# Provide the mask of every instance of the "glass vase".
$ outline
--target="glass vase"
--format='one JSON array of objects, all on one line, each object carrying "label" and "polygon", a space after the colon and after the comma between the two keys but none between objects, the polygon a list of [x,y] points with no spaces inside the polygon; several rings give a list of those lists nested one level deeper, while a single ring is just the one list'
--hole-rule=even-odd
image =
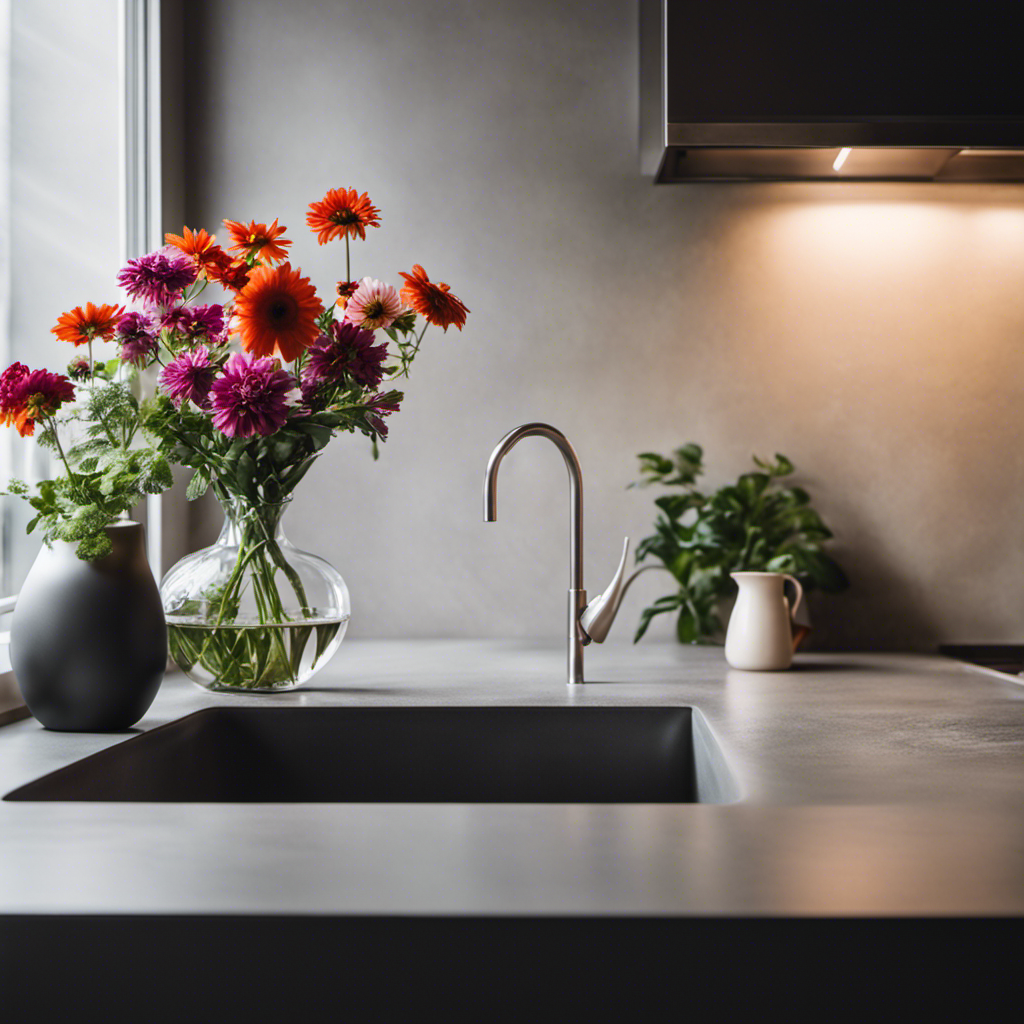
[{"label": "glass vase", "polygon": [[349,592],[341,575],[325,560],[295,548],[285,536],[281,521],[288,501],[269,505],[235,497],[222,500],[225,522],[216,543],[177,562],[164,577],[160,590],[167,621],[170,653],[177,665],[195,682],[209,690],[241,692],[279,692],[300,686],[328,663],[343,639],[350,616]]}]

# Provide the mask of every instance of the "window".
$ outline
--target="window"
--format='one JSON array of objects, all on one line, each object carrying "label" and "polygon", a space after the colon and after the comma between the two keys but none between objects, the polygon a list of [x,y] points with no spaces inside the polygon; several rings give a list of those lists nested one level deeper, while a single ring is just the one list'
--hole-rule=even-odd
[{"label": "window", "polygon": [[[33,367],[62,370],[74,352],[49,332],[60,312],[85,303],[122,301],[114,276],[126,257],[150,249],[159,215],[159,182],[148,141],[152,124],[149,85],[160,68],[157,53],[159,10],[158,0],[92,0],[88,3],[68,3],[64,0],[0,0],[0,329],[0,356],[4,366],[17,359]],[[24,535],[30,512],[24,502],[3,498],[0,595],[18,590],[38,549],[38,539]],[[5,483],[12,476],[33,482],[49,474],[49,453],[4,429],[0,442],[0,477]],[[159,526],[151,512],[149,532],[159,542]],[[111,358],[114,346],[98,346],[97,357]]]}]

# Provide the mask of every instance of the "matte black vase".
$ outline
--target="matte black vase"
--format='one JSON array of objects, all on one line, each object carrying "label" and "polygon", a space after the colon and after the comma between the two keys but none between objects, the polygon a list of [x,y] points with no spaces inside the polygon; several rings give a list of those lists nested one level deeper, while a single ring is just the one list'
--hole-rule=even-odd
[{"label": "matte black vase", "polygon": [[162,680],[167,660],[167,632],[161,600],[146,557],[143,526],[128,521],[106,527],[114,547],[111,553],[92,562],[78,559],[74,543],[55,541],[52,547],[43,546],[20,590],[11,625],[11,663],[27,706],[44,727],[60,731],[109,732],[128,730],[148,711]]}]

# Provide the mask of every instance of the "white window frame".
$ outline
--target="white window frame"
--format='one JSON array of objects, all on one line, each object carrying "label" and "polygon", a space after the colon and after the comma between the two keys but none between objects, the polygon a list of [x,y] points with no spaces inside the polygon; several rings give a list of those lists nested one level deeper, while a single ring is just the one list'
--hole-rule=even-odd
[{"label": "white window frame", "polygon": [[[121,263],[160,247],[163,243],[161,123],[161,0],[119,0],[120,105],[119,159],[120,181]],[[151,495],[146,498],[147,555],[154,577],[159,581],[162,576],[162,499],[160,495]]]}]

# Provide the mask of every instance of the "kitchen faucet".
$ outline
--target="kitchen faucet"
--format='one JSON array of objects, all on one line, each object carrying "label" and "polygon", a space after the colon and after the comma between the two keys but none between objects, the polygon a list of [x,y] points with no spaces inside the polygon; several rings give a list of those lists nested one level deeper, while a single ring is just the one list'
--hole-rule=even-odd
[{"label": "kitchen faucet", "polygon": [[484,480],[484,522],[497,521],[497,476],[499,467],[506,454],[525,436],[542,436],[553,442],[563,455],[569,475],[570,497],[570,584],[568,594],[567,671],[569,684],[584,683],[583,648],[592,641],[600,643],[606,638],[626,590],[636,577],[649,568],[662,568],[658,566],[648,566],[636,571],[624,583],[623,579],[630,540],[626,537],[619,566],[610,584],[601,594],[588,604],[583,581],[582,551],[583,542],[582,471],[575,451],[565,434],[553,426],[542,423],[529,423],[513,429],[500,440],[490,456]]}]

